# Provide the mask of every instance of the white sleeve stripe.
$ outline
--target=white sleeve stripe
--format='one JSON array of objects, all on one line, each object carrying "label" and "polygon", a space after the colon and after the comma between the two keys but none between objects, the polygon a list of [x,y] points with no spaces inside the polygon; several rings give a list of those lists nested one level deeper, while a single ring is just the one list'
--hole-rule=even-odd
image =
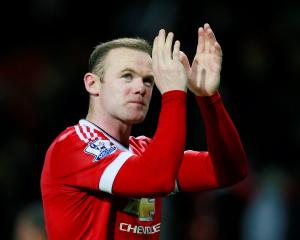
[{"label": "white sleeve stripe", "polygon": [[102,175],[99,182],[99,188],[100,190],[108,193],[112,193],[112,188],[114,180],[118,172],[123,165],[129,157],[135,155],[129,152],[121,152],[115,160],[107,166]]},{"label": "white sleeve stripe", "polygon": [[89,141],[82,135],[82,134],[78,126],[76,124],[75,129],[75,130],[80,139],[86,143]]}]

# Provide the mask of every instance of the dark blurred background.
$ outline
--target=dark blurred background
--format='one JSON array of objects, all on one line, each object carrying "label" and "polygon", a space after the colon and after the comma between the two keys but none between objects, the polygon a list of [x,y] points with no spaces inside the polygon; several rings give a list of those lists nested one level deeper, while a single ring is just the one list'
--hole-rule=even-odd
[{"label": "dark blurred background", "polygon": [[[88,97],[83,84],[83,77],[87,69],[88,58],[94,46],[100,42],[126,36],[140,36],[151,42],[161,27],[173,32],[182,44],[182,49],[192,61],[196,48],[198,27],[209,22],[223,50],[223,66],[220,90],[225,105],[238,129],[248,157],[250,168],[248,178],[233,187],[209,192],[181,193],[165,201],[163,230],[161,239],[208,240],[288,240],[300,239],[298,223],[300,219],[299,176],[299,165],[300,111],[299,107],[300,67],[300,4],[291,2],[265,3],[261,1],[241,1],[236,3],[217,1],[150,0],[144,1],[95,1],[47,0],[15,1],[1,1],[0,10],[1,42],[0,55],[0,92],[1,132],[0,145],[1,239],[14,239],[19,216],[23,209],[35,202],[40,202],[40,175],[46,150],[56,135],[68,126],[77,123],[80,118],[84,118],[87,112]],[[188,134],[187,149],[206,150],[204,128],[193,95],[188,93]],[[151,137],[155,131],[160,105],[160,94],[155,90],[147,120],[134,128],[133,135],[145,134]]]}]

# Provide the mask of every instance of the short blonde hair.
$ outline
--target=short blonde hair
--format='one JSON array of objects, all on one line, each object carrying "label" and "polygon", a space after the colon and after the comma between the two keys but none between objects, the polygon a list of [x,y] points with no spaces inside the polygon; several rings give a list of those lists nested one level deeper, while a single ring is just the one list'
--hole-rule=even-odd
[{"label": "short blonde hair", "polygon": [[140,38],[119,38],[107,42],[101,43],[95,47],[89,58],[89,72],[93,73],[99,76],[101,82],[103,80],[104,72],[104,64],[105,58],[112,49],[121,48],[128,48],[130,49],[143,51],[151,56],[152,54],[152,48],[150,44],[145,40]]}]

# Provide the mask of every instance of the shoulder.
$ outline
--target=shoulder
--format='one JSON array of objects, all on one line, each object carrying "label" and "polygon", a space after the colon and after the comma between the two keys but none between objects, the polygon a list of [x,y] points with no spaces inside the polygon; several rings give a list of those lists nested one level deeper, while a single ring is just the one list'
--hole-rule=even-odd
[{"label": "shoulder", "polygon": [[61,176],[66,175],[66,173],[82,171],[79,170],[100,164],[101,160],[105,158],[110,160],[115,158],[119,154],[119,150],[109,140],[104,134],[96,129],[90,128],[79,123],[78,124],[67,128],[57,136],[48,149],[45,158],[45,168],[55,172],[57,176]]},{"label": "shoulder", "polygon": [[98,141],[102,139],[105,139],[105,135],[101,132],[91,128],[82,124],[78,123],[78,124],[71,126],[68,127],[57,136],[52,143],[49,148],[48,151],[59,153],[63,153],[72,152],[85,149],[88,145],[94,143],[92,142]]}]

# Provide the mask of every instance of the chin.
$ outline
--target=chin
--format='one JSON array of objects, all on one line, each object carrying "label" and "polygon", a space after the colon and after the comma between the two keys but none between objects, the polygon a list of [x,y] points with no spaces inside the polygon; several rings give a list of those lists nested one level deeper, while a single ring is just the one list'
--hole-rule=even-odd
[{"label": "chin", "polygon": [[143,111],[139,111],[141,112],[128,112],[127,116],[126,123],[131,124],[137,124],[143,122],[145,120],[147,112]]},{"label": "chin", "polygon": [[144,121],[145,117],[140,117],[142,118],[130,119],[129,118],[128,123],[133,124],[138,124]]},{"label": "chin", "polygon": [[146,114],[143,114],[141,115],[136,116],[132,117],[134,116],[129,116],[126,121],[128,124],[137,124],[143,122],[145,120]]}]

